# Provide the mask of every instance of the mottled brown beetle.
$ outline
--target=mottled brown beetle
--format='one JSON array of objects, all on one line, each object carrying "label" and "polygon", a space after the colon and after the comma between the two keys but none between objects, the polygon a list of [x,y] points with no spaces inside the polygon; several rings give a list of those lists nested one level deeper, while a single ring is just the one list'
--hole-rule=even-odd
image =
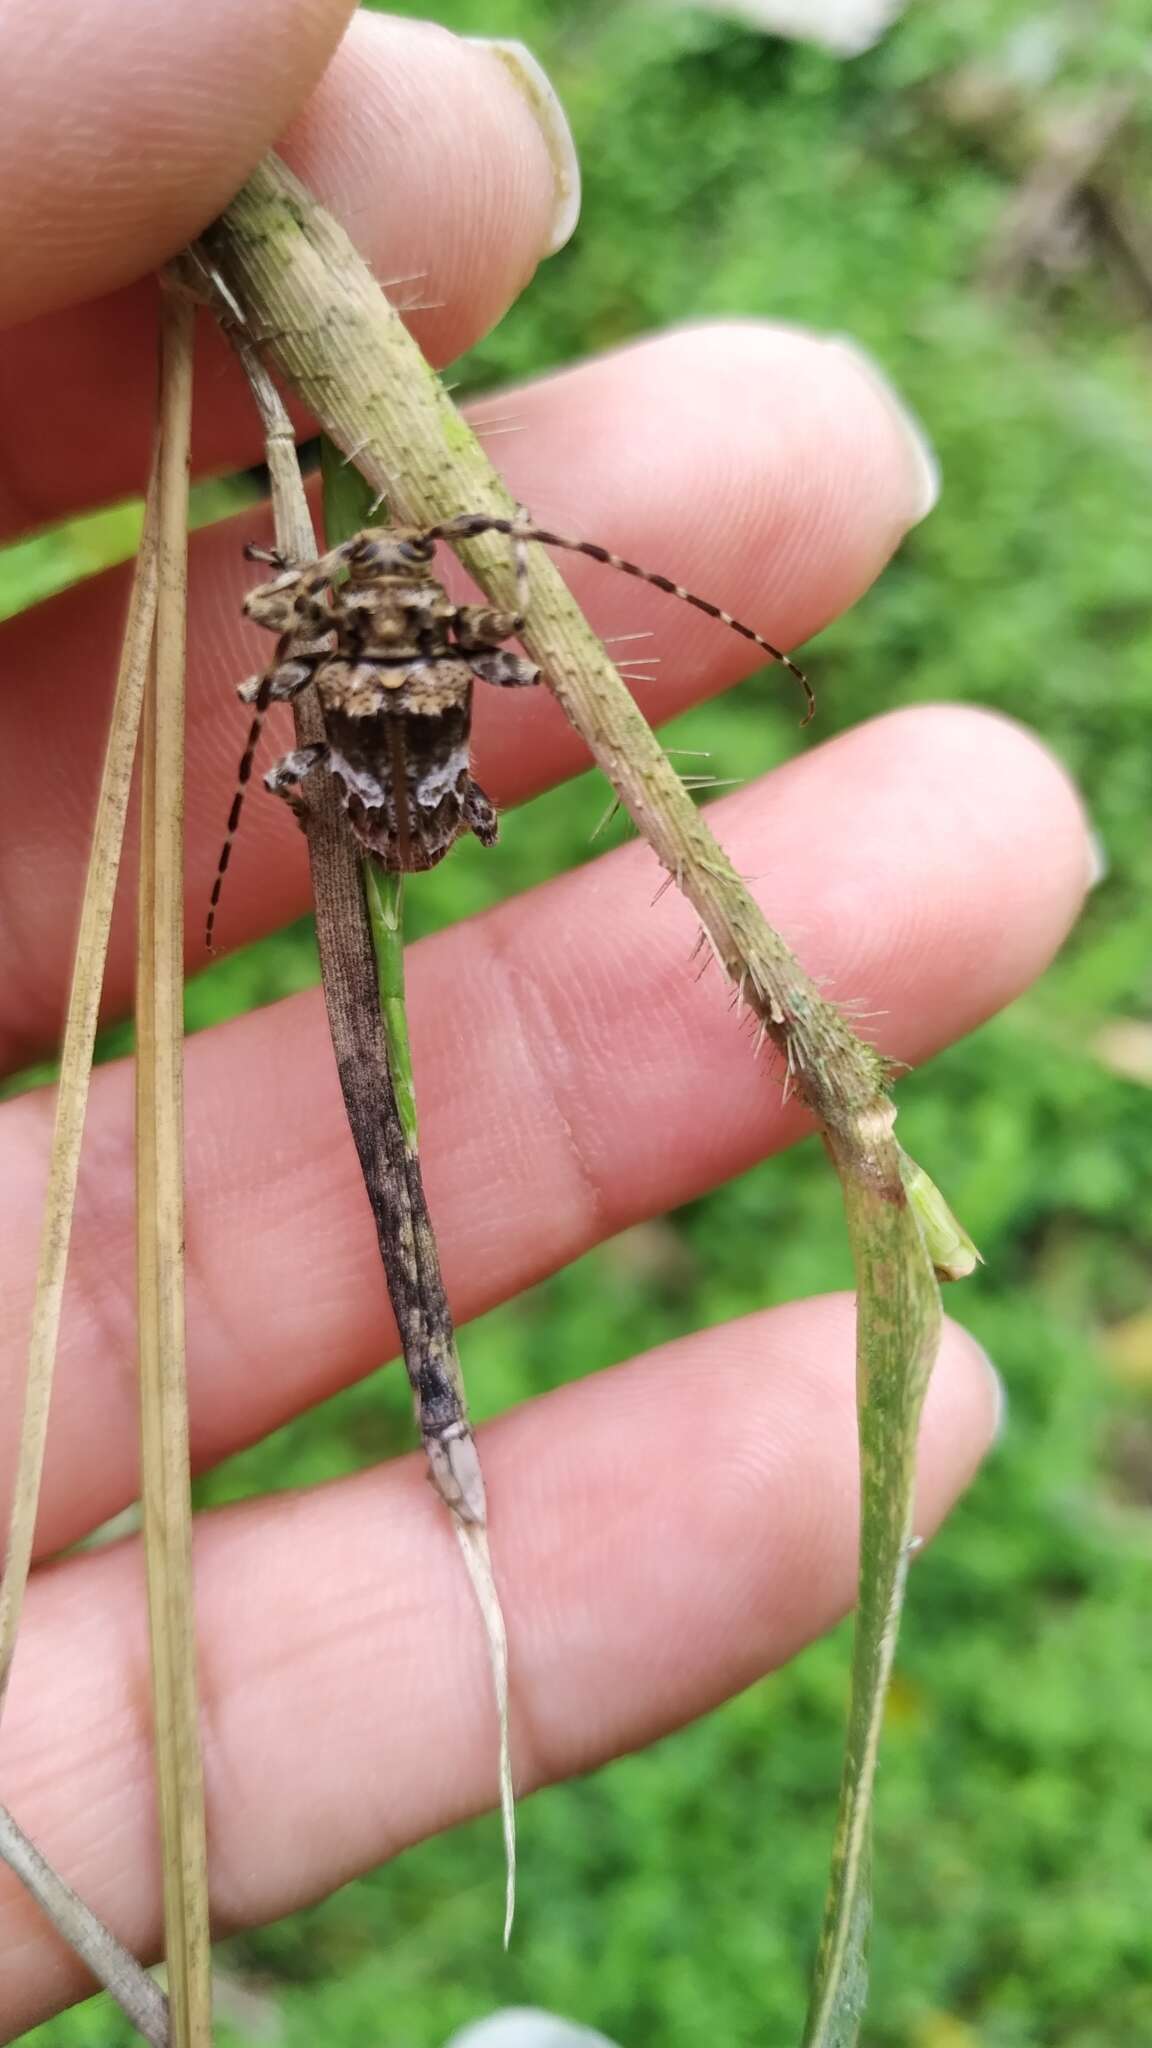
[{"label": "mottled brown beetle", "polygon": [[489,846],[499,833],[495,807],[470,773],[471,689],[476,678],[501,687],[524,687],[540,681],[539,669],[504,645],[524,627],[522,611],[453,602],[431,571],[436,545],[489,533],[507,534],[515,545],[518,599],[526,599],[528,541],[577,552],[658,587],[726,625],[787,667],[804,688],[810,718],[814,702],[807,680],[787,655],[721,608],[595,544],[555,534],[526,520],[467,514],[431,527],[366,529],[305,567],[295,566],[280,554],[249,547],[247,557],[270,564],[278,573],[246,598],[245,615],[281,637],[275,664],[239,689],[254,711],[210,902],[205,938],[211,950],[215,916],[267,708],[315,682],[326,739],[284,755],[265,776],[265,785],[304,815],[297,788],[307,775],[320,768],[337,777],[352,830],[365,851],[387,870],[414,872],[432,868],[467,829]]}]

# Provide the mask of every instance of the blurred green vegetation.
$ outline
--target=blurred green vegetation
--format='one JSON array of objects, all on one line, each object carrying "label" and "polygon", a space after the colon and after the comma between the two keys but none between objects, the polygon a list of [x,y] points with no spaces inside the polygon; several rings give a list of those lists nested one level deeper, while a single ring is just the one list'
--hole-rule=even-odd
[{"label": "blurred green vegetation", "polygon": [[[885,707],[957,698],[1009,710],[1035,727],[1078,776],[1112,866],[1061,959],[1027,999],[901,1086],[902,1132],[984,1248],[989,1266],[947,1303],[987,1344],[1011,1391],[1005,1441],[914,1579],[880,1783],[873,2004],[865,2035],[874,2048],[1102,2048],[1152,2038],[1147,1898],[1152,1887],[1152,1315],[1149,1294],[1152,883],[1148,759],[1152,703],[1152,438],[1148,426],[1149,328],[1096,257],[994,300],[975,281],[1016,185],[1011,126],[978,137],[941,116],[941,82],[973,61],[1018,72],[1025,99],[1094,93],[1146,62],[1146,13],[1137,0],[1092,15],[975,0],[961,10],[913,9],[876,50],[849,64],[705,14],[560,0],[441,0],[436,18],[468,32],[523,37],[546,62],[572,115],[587,178],[581,230],[458,373],[468,390],[507,381],[687,316],[766,315],[852,333],[873,350],[924,417],[943,461],[944,501],[867,599],[808,652],[821,706],[812,743]],[[599,2026],[629,2048],[795,2041],[829,1850],[847,1672],[843,1631],[791,1669],[651,1752],[533,1800],[522,1816],[521,1912],[511,1955],[499,1951],[500,1857],[495,1822],[439,1839],[311,1911],[229,1945],[224,1966],[265,2000],[267,2033],[225,2023],[224,2040],[437,2048],[454,2025],[504,2002],[543,2003]],[[657,1243],[612,1245],[465,1333],[465,1364],[481,1414],[685,1330],[848,1279],[835,1187],[811,1146],[677,1214]],[[429,929],[584,857],[604,794],[589,777],[517,815],[496,858],[466,847],[409,897],[418,929]],[[393,1372],[336,1399],[203,1483],[204,1499],[319,1479],[408,1442],[406,1393]],[[798,746],[793,709],[761,681],[683,720],[679,744],[711,747],[720,776],[764,769]],[[304,927],[216,968],[189,992],[194,1023],[275,995],[313,972]],[[44,2048],[119,2043],[118,2022],[100,2002],[39,2032]]]}]

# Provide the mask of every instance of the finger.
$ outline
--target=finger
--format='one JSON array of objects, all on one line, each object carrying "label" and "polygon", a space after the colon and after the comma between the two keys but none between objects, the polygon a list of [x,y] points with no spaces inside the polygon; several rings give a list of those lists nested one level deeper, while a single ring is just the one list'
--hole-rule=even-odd
[{"label": "finger", "polygon": [[[521,1408],[483,1432],[495,1556],[513,1652],[513,1748],[521,1793],[650,1742],[774,1668],[843,1615],[854,1595],[857,1499],[852,1298],[838,1296],[769,1312],[677,1343]],[[211,1517],[200,1527],[195,1559],[214,1922],[220,1932],[290,1912],[414,1841],[490,1805],[496,1792],[490,1680],[480,1631],[449,1525],[414,1459],[291,1500],[267,1500]],[[7,1799],[43,1852],[130,1947],[151,1957],[160,1937],[141,1565],[135,1543],[60,1566],[33,1587],[5,1725]],[[996,1383],[971,1338],[949,1324],[929,1396],[921,1441],[917,1533],[929,1534],[972,1474],[997,1424]],[[0,2019],[11,2034],[87,1988],[12,1880],[0,1895]],[[522,1851],[531,1883],[531,1820]]]},{"label": "finger", "polygon": [[[409,989],[428,1192],[454,1310],[463,1322],[636,1221],[687,1201],[795,1138],[806,1126],[795,1102],[784,1106],[781,1073],[757,1058],[720,975],[693,973],[694,918],[671,891],[652,907],[662,876],[647,848],[634,844],[411,951]],[[973,711],[943,709],[895,715],[850,734],[714,808],[720,839],[816,979],[880,1016],[871,1027],[888,1055],[914,1062],[1010,1000],[1047,962],[1073,917],[1087,881],[1088,856],[1081,812],[1059,766],[1022,730]],[[370,1369],[395,1347],[367,1205],[343,1115],[318,991],[199,1035],[187,1047],[188,1333],[193,1453],[200,1466],[251,1440]],[[125,1064],[94,1076],[88,1168],[82,1177],[39,1539],[57,1549],[134,1497],[138,1481],[134,1359],[132,1071]],[[31,1096],[0,1110],[0,1153],[7,1165],[0,1224],[0,1416],[16,1426],[49,1105]]]},{"label": "finger", "polygon": [[[219,212],[320,76],[348,22],[347,0],[293,0],[288,12],[273,0],[208,0],[180,13],[148,0],[125,6],[90,0],[80,20],[65,24],[58,9],[17,8],[10,14],[5,44],[8,109],[0,141],[0,227],[9,256],[0,285],[0,318],[5,324],[112,289],[156,266]],[[66,90],[68,119],[59,118]],[[127,47],[141,53],[126,63]]]},{"label": "finger", "polygon": [[[155,376],[155,285],[144,276],[217,215],[313,85],[350,12],[345,0],[294,0],[291,22],[279,0],[249,7],[222,0],[189,10],[135,0],[148,25],[149,64],[123,64],[123,26],[110,31],[111,0],[84,9],[83,62],[77,86],[85,119],[65,124],[69,143],[46,152],[41,135],[17,153],[37,170],[32,191],[12,193],[11,206],[48,216],[52,234],[6,246],[28,266],[8,276],[7,320],[25,320],[0,339],[1,530],[11,533],[140,490],[147,471]],[[493,50],[424,23],[361,14],[355,18],[322,80],[282,143],[282,155],[342,221],[398,305],[428,306],[412,316],[413,329],[434,361],[448,361],[473,343],[502,315],[544,255],[570,232],[579,190],[571,134],[546,81],[534,97]],[[242,467],[261,458],[260,434],[249,394],[207,321],[198,372],[193,458],[197,473]],[[44,64],[29,121],[44,94],[60,95],[59,68]],[[38,392],[48,395],[32,433],[28,415]]]},{"label": "finger", "polygon": [[[753,326],[696,329],[647,343],[511,395],[506,404],[526,416],[526,431],[507,440],[510,486],[544,518],[576,529],[663,571],[762,627],[784,647],[797,643],[855,600],[883,566],[902,532],[924,510],[924,462],[890,398],[852,351],[793,331]],[[0,698],[0,757],[25,764],[12,789],[0,866],[6,957],[23,965],[0,992],[0,1039],[10,1060],[34,1054],[58,1029],[73,921],[89,839],[113,661],[107,653],[102,688],[89,681],[93,647],[112,649],[122,612],[125,576],[106,576],[10,623],[0,636],[8,674],[24,682]],[[240,543],[268,530],[247,516],[198,537],[193,555],[188,798],[188,925],[190,965],[203,965],[203,920],[248,721],[228,686],[268,658],[269,642],[240,617],[240,599],[252,580]],[[637,692],[649,716],[660,719],[722,687],[751,666],[749,644],[665,595],[591,562],[561,557],[563,571],[603,634],[653,630],[639,645],[661,661]],[[499,803],[516,801],[586,764],[587,754],[546,690],[503,692],[480,686],[477,701],[477,774]],[[257,785],[248,800],[219,924],[222,943],[233,944],[297,915],[308,904],[305,847],[292,818]],[[131,989],[133,941],[126,917],[114,938],[108,985],[109,1008],[124,1007]],[[289,717],[281,713],[264,759],[288,745]],[[791,679],[769,675],[764,689],[796,691]]]}]

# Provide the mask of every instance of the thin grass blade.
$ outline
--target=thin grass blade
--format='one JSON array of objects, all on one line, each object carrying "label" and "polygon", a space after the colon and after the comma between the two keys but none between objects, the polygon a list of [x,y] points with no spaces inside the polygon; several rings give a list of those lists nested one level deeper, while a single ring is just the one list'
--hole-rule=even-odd
[{"label": "thin grass blade", "polygon": [[156,1767],[163,1862],[165,1939],[173,2048],[209,2048],[212,2032],[206,1843],[197,1698],[184,1319],[183,1212],[183,801],[188,460],[191,410],[193,312],[190,300],[165,289],[161,317],[161,433],[159,479],[159,560],[155,659],[145,704],[141,783],[141,840],[137,990],[137,1137],[138,1265],[143,1533],[148,1589]]},{"label": "thin grass blade", "polygon": [[92,836],[63,1041],[29,1345],[24,1410],[0,1591],[0,1711],[6,1691],[32,1556],[92,1058],[156,608],[156,472],[154,460],[142,536],[130,598]]},{"label": "thin grass blade", "polygon": [[867,1945],[871,1914],[870,1835],[876,1764],[913,1536],[915,1466],[919,1419],[941,1332],[941,1294],[916,1212],[906,1196],[889,1113],[886,1132],[877,1132],[866,1172],[860,1158],[847,1158],[834,1141],[826,1141],[840,1173],[857,1278],[857,1384],[861,1471],[861,1561],[847,1737],[832,1866],[803,2048],[851,2048],[857,2039],[868,1983]]}]

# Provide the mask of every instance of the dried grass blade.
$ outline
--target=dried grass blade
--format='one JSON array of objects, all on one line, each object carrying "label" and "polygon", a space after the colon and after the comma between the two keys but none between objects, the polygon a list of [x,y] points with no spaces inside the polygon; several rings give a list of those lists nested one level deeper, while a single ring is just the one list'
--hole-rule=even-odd
[{"label": "dried grass blade", "polygon": [[7,1687],[32,1555],[93,1049],[156,609],[156,467],[154,459],[141,542],[132,586],[97,804],[65,1024],[28,1355],[24,1410],[0,1591],[0,1710]]},{"label": "dried grass blade", "polygon": [[0,1805],[0,1858],[33,1896],[49,1920],[114,1999],[139,2033],[155,2048],[169,2048],[168,2002],[161,1988],[58,1875],[6,1809]]},{"label": "dried grass blade", "polygon": [[515,1916],[517,1891],[517,1841],[515,1788],[512,1770],[510,1727],[509,1664],[507,1629],[494,1574],[487,1528],[455,1518],[455,1530],[474,1591],[484,1628],[497,1715],[497,1761],[499,1802],[506,1870],[503,1947],[509,1949]]},{"label": "dried grass blade", "polygon": [[162,299],[158,578],[155,660],[146,698],[141,783],[141,846],[137,978],[137,1137],[138,1265],[143,1531],[148,1589],[157,1781],[164,1878],[164,1914],[173,2048],[208,2048],[212,2030],[206,1848],[197,1703],[184,1324],[183,1220],[183,782],[188,458],[191,409],[193,312],[190,300],[166,289]]},{"label": "dried grass blade", "polygon": [[[406,1006],[402,909],[404,876],[385,872],[366,862],[364,876],[378,967],[381,1011],[388,1045],[389,1065],[410,1168],[422,1201],[418,1145],[418,1129]],[[497,1713],[497,1761],[499,1796],[506,1868],[504,1947],[509,1946],[515,1914],[517,1858],[515,1795],[511,1761],[508,1636],[494,1574],[486,1524],[454,1514],[454,1526],[483,1621]],[[431,1234],[430,1218],[418,1218],[419,1235]],[[462,1376],[457,1369],[461,1403],[464,1399]]]},{"label": "dried grass blade", "polygon": [[[366,860],[361,864],[376,961],[380,1010],[387,1050],[388,1077],[402,1134],[404,1178],[394,1191],[406,1199],[407,1221],[431,1320],[448,1319],[432,1223],[425,1199],[419,1153],[419,1133],[406,1000],[403,910],[405,877]],[[504,1947],[509,1946],[515,1913],[517,1858],[515,1800],[510,1741],[508,1636],[493,1569],[486,1522],[458,1511],[449,1500],[457,1535],[483,1623],[497,1713],[497,1772],[506,1869]],[[326,437],[321,443],[326,545],[330,547],[344,541],[370,521],[377,494]],[[464,1384],[449,1321],[450,1358],[445,1361],[463,1417],[468,1416]]]}]

